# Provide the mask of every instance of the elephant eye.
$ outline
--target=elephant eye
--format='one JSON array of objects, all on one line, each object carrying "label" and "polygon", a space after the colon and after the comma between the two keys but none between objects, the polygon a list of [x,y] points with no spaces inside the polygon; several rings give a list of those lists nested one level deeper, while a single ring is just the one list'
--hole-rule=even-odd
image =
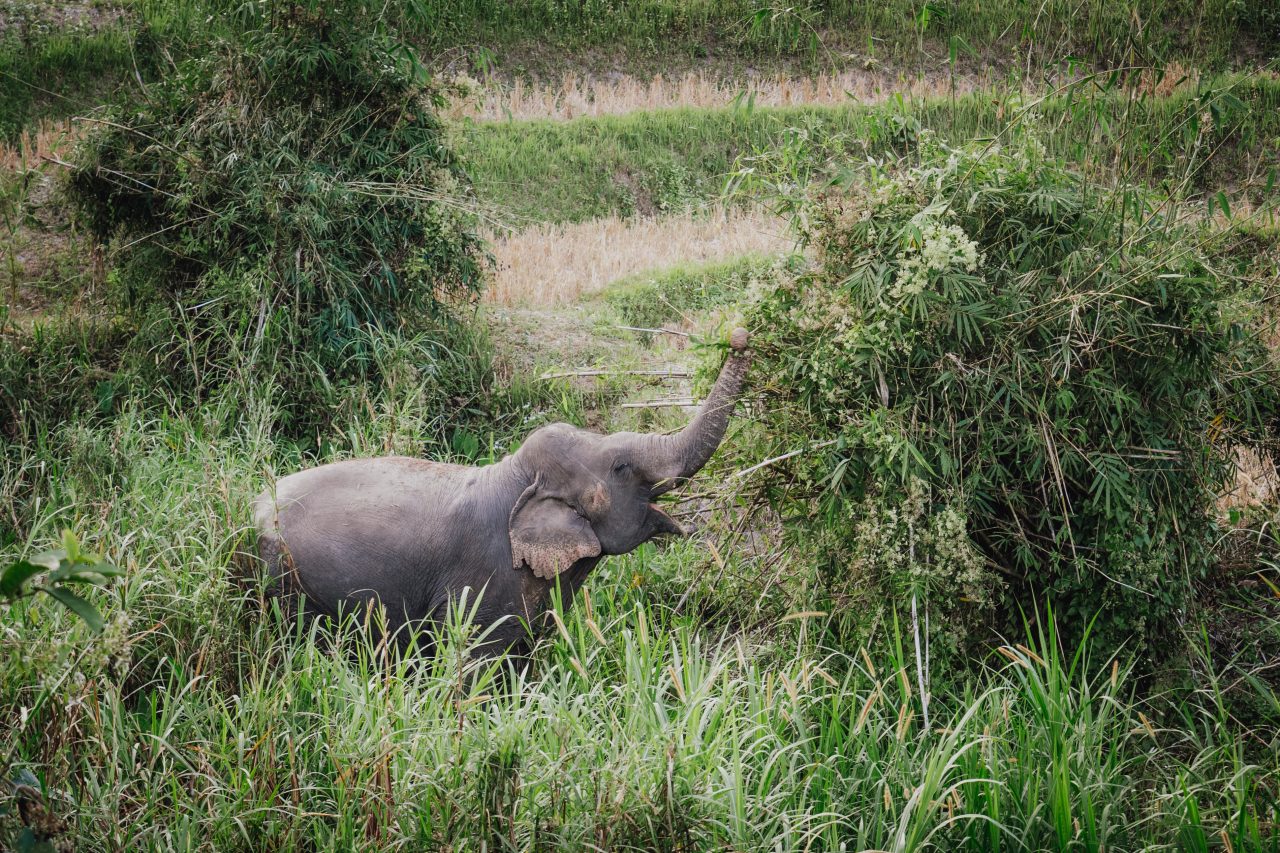
[{"label": "elephant eye", "polygon": [[626,472],[630,467],[628,463],[624,461],[619,461],[614,464],[612,473],[620,475]]}]

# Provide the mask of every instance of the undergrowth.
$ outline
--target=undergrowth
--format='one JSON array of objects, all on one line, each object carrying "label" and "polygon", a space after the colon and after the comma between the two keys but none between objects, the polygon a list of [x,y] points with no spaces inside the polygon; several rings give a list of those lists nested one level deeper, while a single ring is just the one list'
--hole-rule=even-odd
[{"label": "undergrowth", "polygon": [[[1194,693],[1152,697],[1138,689],[1128,666],[1093,646],[1073,654],[1047,625],[988,656],[976,680],[941,679],[918,691],[907,637],[890,629],[875,653],[823,649],[824,618],[812,613],[785,623],[786,633],[728,635],[675,607],[664,590],[702,565],[696,545],[640,552],[602,565],[574,610],[554,616],[528,669],[514,662],[492,669],[470,659],[464,606],[430,659],[397,661],[355,639],[338,644],[258,610],[256,587],[236,582],[233,553],[246,544],[248,499],[267,472],[292,470],[310,460],[273,437],[271,409],[230,400],[160,417],[130,411],[102,426],[66,425],[52,441],[6,457],[4,481],[32,477],[39,496],[22,538],[0,549],[5,556],[44,547],[63,526],[89,531],[85,542],[128,571],[116,590],[96,595],[109,627],[96,639],[64,612],[36,600],[5,612],[0,712],[16,766],[31,774],[79,847],[117,849],[380,849],[399,845],[435,849],[560,849],[593,845],[610,849],[1122,849],[1228,843],[1238,850],[1272,850],[1277,819],[1276,717],[1238,741],[1233,705],[1213,685],[1242,677],[1228,666]],[[323,458],[384,450],[417,451],[396,410],[381,410],[341,431],[345,444]],[[33,717],[22,714],[40,690],[54,694]],[[12,814],[0,821],[6,836],[17,827]]]}]

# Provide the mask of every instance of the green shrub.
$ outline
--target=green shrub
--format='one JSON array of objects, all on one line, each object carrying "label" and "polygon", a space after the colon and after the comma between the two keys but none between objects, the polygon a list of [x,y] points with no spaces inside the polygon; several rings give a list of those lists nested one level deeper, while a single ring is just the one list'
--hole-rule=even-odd
[{"label": "green shrub", "polygon": [[828,554],[824,576],[833,599],[849,598],[866,606],[836,608],[866,624],[871,609],[906,608],[913,593],[922,595],[932,612],[933,640],[965,641],[952,627],[975,618],[1016,634],[1022,609],[1030,616],[1050,600],[1065,625],[1078,634],[1094,616],[1107,648],[1128,638],[1149,652],[1178,623],[1193,586],[1211,567],[1213,497],[1233,469],[1232,445],[1262,437],[1261,407],[1274,408],[1274,365],[1244,323],[1248,282],[1237,266],[1205,250],[1206,234],[1172,220],[1158,201],[1134,190],[1102,191],[1044,157],[1034,144],[1015,152],[947,149],[925,140],[919,164],[813,197],[798,219],[819,260],[816,266],[749,303],[767,431],[783,450],[808,450],[762,470],[768,486],[784,497],[784,512],[812,515],[808,533]]},{"label": "green shrub", "polygon": [[393,328],[442,315],[447,302],[472,296],[481,286],[485,258],[470,215],[466,175],[446,145],[435,113],[443,97],[376,5],[353,0],[316,2],[241,6],[236,33],[150,86],[138,104],[113,108],[81,150],[69,185],[80,214],[102,241],[112,240],[116,265],[109,283],[118,305],[139,330],[135,351],[149,353],[175,384],[216,385],[240,371],[251,372],[266,352],[315,361],[330,375],[360,374],[369,363],[366,330]]}]

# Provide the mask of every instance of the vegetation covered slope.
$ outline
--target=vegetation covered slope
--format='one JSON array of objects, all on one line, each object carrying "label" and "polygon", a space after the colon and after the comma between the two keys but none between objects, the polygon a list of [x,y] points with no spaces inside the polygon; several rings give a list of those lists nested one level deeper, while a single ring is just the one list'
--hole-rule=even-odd
[{"label": "vegetation covered slope", "polygon": [[701,205],[723,193],[728,177],[760,153],[776,157],[792,153],[801,180],[823,165],[905,154],[913,149],[922,128],[953,144],[977,138],[1012,142],[1033,134],[1052,156],[1066,158],[1100,181],[1144,182],[1164,185],[1181,196],[1223,190],[1258,197],[1280,155],[1280,80],[1271,75],[1245,74],[1166,82],[1172,91],[1157,86],[1134,90],[1104,73],[1040,94],[995,87],[967,94],[874,104],[756,108],[743,101],[722,109],[670,110],[559,121],[469,122],[458,133],[457,147],[467,153],[478,193],[519,227],[529,220],[580,221],[613,213],[646,215]]}]

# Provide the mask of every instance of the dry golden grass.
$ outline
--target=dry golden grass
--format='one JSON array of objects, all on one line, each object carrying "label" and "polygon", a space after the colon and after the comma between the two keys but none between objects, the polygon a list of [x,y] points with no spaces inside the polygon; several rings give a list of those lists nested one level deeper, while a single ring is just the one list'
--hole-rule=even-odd
[{"label": "dry golden grass", "polygon": [[772,254],[786,251],[794,244],[783,221],[763,212],[718,211],[708,214],[636,219],[604,218],[578,224],[537,226],[512,235],[491,238],[498,268],[485,300],[502,306],[563,304],[600,290],[614,280],[633,274],[684,263],[694,264],[718,261],[748,254]]},{"label": "dry golden grass", "polygon": [[[658,74],[647,80],[626,76],[609,79],[588,79],[569,72],[558,84],[530,84],[518,80],[508,85],[461,82],[472,94],[454,101],[450,114],[485,120],[551,118],[562,119],[680,107],[724,107],[745,92],[759,106],[880,102],[898,93],[909,98],[949,94],[951,82],[945,73],[910,79],[872,71],[849,71],[814,77],[770,76],[735,82],[693,71],[675,79]],[[983,84],[979,78],[957,77],[954,83],[958,92],[972,91]]]},{"label": "dry golden grass", "polygon": [[1225,515],[1230,509],[1247,509],[1274,504],[1280,493],[1280,474],[1278,474],[1275,460],[1263,455],[1251,448],[1236,447],[1237,467],[1235,479],[1218,499],[1219,513]]},{"label": "dry golden grass", "polygon": [[1167,97],[1179,89],[1194,86],[1198,73],[1173,60],[1163,70],[1143,69],[1140,73],[1135,87],[1138,92],[1159,97]]},{"label": "dry golden grass", "polygon": [[33,168],[43,163],[45,157],[58,156],[67,149],[74,140],[77,128],[67,121],[42,121],[33,129],[24,130],[16,142],[11,144],[0,143],[0,171],[14,171],[24,168]]}]

